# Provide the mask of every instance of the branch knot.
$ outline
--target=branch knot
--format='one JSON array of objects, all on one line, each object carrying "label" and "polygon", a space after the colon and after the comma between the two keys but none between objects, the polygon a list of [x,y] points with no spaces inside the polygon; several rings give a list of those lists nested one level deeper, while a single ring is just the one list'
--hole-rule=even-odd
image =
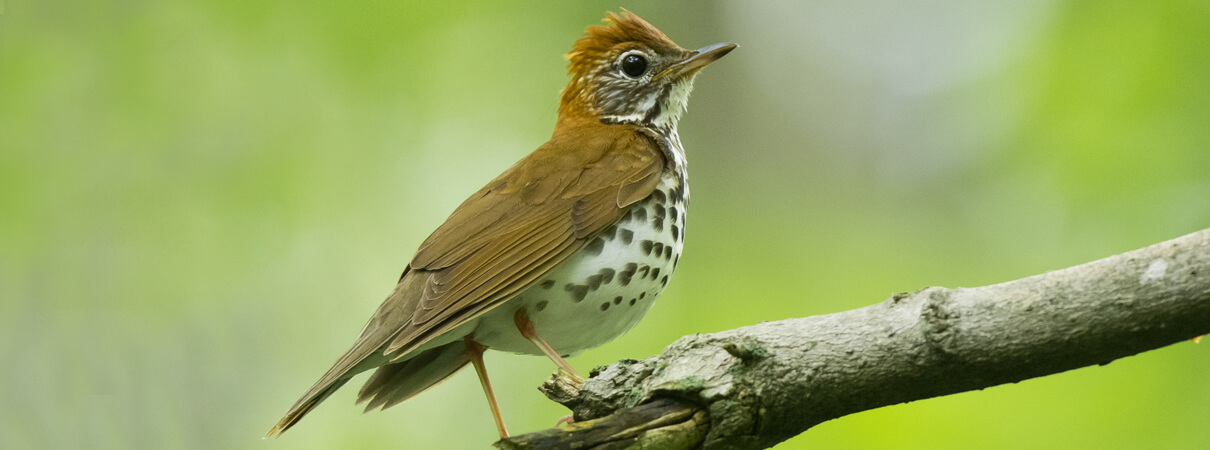
[{"label": "branch knot", "polygon": [[920,314],[920,318],[923,324],[923,336],[930,349],[946,356],[952,356],[956,354],[955,347],[957,339],[957,331],[954,324],[959,318],[959,314],[950,307],[951,295],[951,290],[940,287],[929,287],[912,294],[924,297]]}]

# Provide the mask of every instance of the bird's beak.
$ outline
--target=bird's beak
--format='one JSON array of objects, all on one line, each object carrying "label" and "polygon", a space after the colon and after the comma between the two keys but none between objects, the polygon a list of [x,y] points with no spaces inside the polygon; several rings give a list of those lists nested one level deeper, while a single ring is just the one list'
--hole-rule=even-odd
[{"label": "bird's beak", "polygon": [[674,64],[656,75],[653,79],[660,79],[666,77],[680,78],[692,75],[707,65],[719,59],[739,46],[734,43],[719,43],[691,51],[683,61]]}]

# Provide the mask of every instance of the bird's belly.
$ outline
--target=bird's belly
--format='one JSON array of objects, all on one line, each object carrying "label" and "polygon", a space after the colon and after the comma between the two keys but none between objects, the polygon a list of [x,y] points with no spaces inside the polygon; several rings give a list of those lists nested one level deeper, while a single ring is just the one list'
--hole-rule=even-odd
[{"label": "bird's belly", "polygon": [[523,338],[513,324],[512,316],[523,309],[534,324],[537,334],[562,355],[571,355],[605,343],[621,335],[637,324],[666,286],[677,264],[682,249],[685,217],[685,202],[669,196],[671,191],[662,183],[657,193],[635,206],[616,224],[605,231],[545,277],[509,301],[484,315],[475,327],[473,339],[493,349],[526,354],[541,354],[537,347]]}]

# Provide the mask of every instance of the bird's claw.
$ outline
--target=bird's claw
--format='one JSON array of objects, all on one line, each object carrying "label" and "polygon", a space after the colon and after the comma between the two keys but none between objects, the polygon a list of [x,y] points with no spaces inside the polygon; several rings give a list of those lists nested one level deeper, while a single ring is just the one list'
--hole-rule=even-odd
[{"label": "bird's claw", "polygon": [[562,379],[566,383],[578,389],[583,386],[585,379],[577,373],[560,367],[558,370],[558,377]]},{"label": "bird's claw", "polygon": [[574,414],[569,414],[562,417],[556,422],[556,427],[560,427],[564,425],[570,425],[575,423]]}]

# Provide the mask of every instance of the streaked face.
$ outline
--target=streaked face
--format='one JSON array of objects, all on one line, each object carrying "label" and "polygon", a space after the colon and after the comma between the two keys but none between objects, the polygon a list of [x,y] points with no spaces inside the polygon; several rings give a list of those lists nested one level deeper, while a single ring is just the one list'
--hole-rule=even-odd
[{"label": "streaked face", "polygon": [[659,76],[691,54],[680,47],[658,51],[636,43],[622,43],[593,66],[593,71],[584,75],[587,86],[587,103],[601,118],[615,122],[643,124],[660,128],[673,128],[683,113],[696,73]]}]

